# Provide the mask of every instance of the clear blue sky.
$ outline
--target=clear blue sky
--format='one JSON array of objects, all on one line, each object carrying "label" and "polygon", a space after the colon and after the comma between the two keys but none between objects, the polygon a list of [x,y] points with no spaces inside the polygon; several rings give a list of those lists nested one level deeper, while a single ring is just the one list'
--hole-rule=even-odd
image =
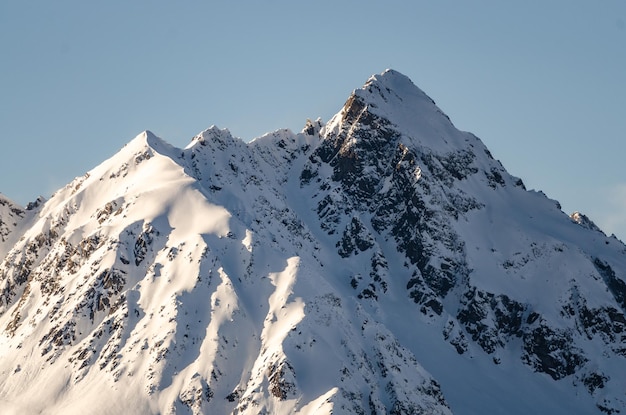
[{"label": "clear blue sky", "polygon": [[528,188],[539,189],[560,202],[566,212],[582,210],[607,232],[626,240],[626,37],[626,3],[622,0],[585,1],[565,0],[511,2],[497,1],[236,1],[31,1],[5,0],[0,3],[0,192],[23,204],[41,195],[45,196],[104,161],[142,130],[148,129],[177,146],[185,146],[195,134],[215,123],[247,141],[274,129],[286,127],[299,132],[307,117],[327,119],[339,109],[352,90],[361,86],[370,75],[391,67],[405,74],[436,101],[458,128],[477,134],[512,174],[522,177]]}]

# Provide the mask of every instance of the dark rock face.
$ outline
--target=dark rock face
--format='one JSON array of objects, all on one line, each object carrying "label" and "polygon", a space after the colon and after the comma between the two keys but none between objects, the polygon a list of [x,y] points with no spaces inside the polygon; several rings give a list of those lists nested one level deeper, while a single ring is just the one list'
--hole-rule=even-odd
[{"label": "dark rock face", "polygon": [[149,247],[152,243],[154,234],[159,235],[155,230],[150,224],[146,224],[143,230],[138,236],[134,247],[133,252],[135,259],[135,265],[139,266],[145,258],[148,251]]},{"label": "dark rock face", "polygon": [[622,308],[622,310],[626,311],[626,283],[617,277],[614,271],[609,265],[598,258],[593,259],[594,265],[604,280],[609,290],[615,299]]},{"label": "dark rock face", "polygon": [[14,205],[9,201],[5,199],[0,195],[0,244],[7,241],[9,235],[25,215],[25,211],[19,207]]},{"label": "dark rock face", "polygon": [[287,362],[283,362],[278,366],[273,365],[269,367],[267,375],[269,383],[270,393],[282,401],[296,396],[297,389],[295,385],[295,376],[293,367]]},{"label": "dark rock face", "polygon": [[477,344],[487,353],[492,354],[499,348],[503,348],[512,337],[520,337],[523,333],[523,318],[526,311],[526,307],[504,295],[496,295],[478,290],[474,287],[464,293],[461,308],[457,316],[459,322],[464,326],[466,331]]},{"label": "dark rock face", "polygon": [[598,307],[589,307],[585,298],[580,292],[577,286],[573,286],[571,290],[571,295],[568,302],[563,306],[561,314],[564,318],[569,319],[574,321],[579,333],[585,336],[588,340],[599,339],[617,355],[626,357],[626,317],[622,311],[610,306]]},{"label": "dark rock face", "polygon": [[524,335],[524,353],[522,357],[523,361],[537,371],[550,375],[553,379],[557,380],[573,374],[587,361],[580,350],[573,346],[573,339],[571,333],[566,330],[557,330],[546,325],[544,321],[539,321],[537,325]]},{"label": "dark rock face", "polygon": [[[331,235],[338,233],[341,217],[350,212],[362,212],[363,216],[371,218],[368,224],[353,220],[342,233],[342,238],[337,244],[340,255],[347,256],[373,246],[373,232],[395,240],[399,251],[405,254],[410,264],[410,276],[407,285],[411,298],[422,307],[423,312],[441,314],[442,308],[441,300],[467,272],[464,265],[463,244],[452,229],[448,214],[458,217],[481,206],[479,202],[452,190],[455,181],[462,180],[479,171],[472,164],[475,157],[470,151],[451,152],[442,156],[432,153],[419,154],[402,143],[401,135],[389,121],[372,113],[361,97],[354,95],[345,103],[341,127],[336,131],[331,132],[311,155],[300,176],[302,186],[318,187],[317,212],[324,230]],[[330,177],[322,177],[320,169],[324,164],[333,168]],[[426,201],[435,198],[440,201],[441,205],[431,206]],[[437,257],[442,244],[449,255]],[[446,186],[442,189],[436,184],[440,181]]]},{"label": "dark rock face", "polygon": [[341,257],[348,257],[359,252],[362,252],[374,246],[374,240],[365,227],[358,218],[354,217],[344,231],[342,238],[336,245],[339,249],[338,252]]}]

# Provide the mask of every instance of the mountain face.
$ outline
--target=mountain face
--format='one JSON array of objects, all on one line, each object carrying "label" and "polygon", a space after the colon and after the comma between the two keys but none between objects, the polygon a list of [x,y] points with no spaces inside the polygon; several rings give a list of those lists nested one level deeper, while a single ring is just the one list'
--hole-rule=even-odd
[{"label": "mountain face", "polygon": [[215,127],[202,132],[184,149],[175,148],[147,131],[139,135],[117,154],[51,196],[23,209],[2,196],[0,208],[0,405],[5,413],[90,414],[482,414],[487,413],[614,414],[626,412],[626,246],[614,237],[608,237],[585,216],[576,212],[571,218],[541,192],[527,191],[521,180],[510,175],[475,135],[458,131],[432,100],[400,73],[390,70],[370,78],[329,122],[308,121],[301,134],[282,129],[246,143]]}]

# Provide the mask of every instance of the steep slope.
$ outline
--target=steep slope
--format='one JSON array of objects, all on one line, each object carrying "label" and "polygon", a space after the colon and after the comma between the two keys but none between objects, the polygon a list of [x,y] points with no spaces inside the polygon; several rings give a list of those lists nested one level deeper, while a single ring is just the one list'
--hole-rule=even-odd
[{"label": "steep slope", "polygon": [[[521,361],[527,368],[585,389],[597,399],[597,406],[609,412],[622,408],[624,396],[619,386],[624,370],[624,301],[626,297],[624,244],[588,226],[578,226],[560,211],[560,206],[540,193],[526,191],[520,179],[511,177],[474,135],[457,131],[431,100],[399,73],[389,71],[370,79],[364,88],[356,91],[339,114],[325,128],[323,141],[310,158],[301,176],[302,187],[311,187],[320,225],[336,242],[337,252],[357,270],[362,257],[370,257],[371,266],[352,280],[359,298],[384,298],[390,285],[402,281],[420,313],[441,330],[441,336],[462,355],[490,357],[495,365],[518,365]],[[441,365],[426,366],[444,386],[451,385],[450,397],[465,387],[458,380],[445,378],[445,373],[437,373]],[[384,311],[394,307],[385,303]]]},{"label": "steep slope", "polygon": [[187,413],[416,414],[544,413],[559,414],[617,413],[626,409],[623,386],[625,369],[626,245],[606,236],[581,214],[570,217],[542,193],[526,190],[521,180],[508,174],[477,137],[457,130],[436,105],[405,76],[390,70],[375,76],[353,93],[340,112],[327,123],[309,120],[301,134],[279,129],[247,144],[214,126],[200,134],[184,149],[175,148],[148,132],[139,135],[117,154],[56,193],[50,200],[28,212],[8,202],[0,205],[6,251],[0,270],[0,405],[17,413]]},{"label": "steep slope", "polygon": [[12,247],[13,238],[11,237],[18,225],[22,221],[25,211],[9,199],[0,194],[0,256],[3,256],[8,248]]},{"label": "steep slope", "polygon": [[[323,265],[311,255],[296,256],[300,250],[314,253],[320,249],[285,204],[273,167],[227,131],[211,128],[195,138],[186,150],[175,150],[148,132],[139,136],[114,157],[54,195],[41,211],[38,220],[4,260],[1,277],[4,287],[1,318],[3,358],[0,369],[7,381],[2,384],[1,397],[23,412],[121,413],[131,409],[138,413],[328,413],[333,406],[351,412],[365,406],[449,413],[436,383],[386,329],[373,321],[357,332],[350,320],[361,313],[358,303],[337,296],[321,275]],[[379,379],[384,357],[407,373],[400,379],[384,383]],[[380,355],[386,347],[394,351],[393,357]]]},{"label": "steep slope", "polygon": [[29,211],[36,210],[43,200],[39,199],[34,203],[30,204],[26,210],[0,193],[0,258],[3,258],[6,253],[19,238],[21,229],[25,227],[29,219],[32,215]]}]

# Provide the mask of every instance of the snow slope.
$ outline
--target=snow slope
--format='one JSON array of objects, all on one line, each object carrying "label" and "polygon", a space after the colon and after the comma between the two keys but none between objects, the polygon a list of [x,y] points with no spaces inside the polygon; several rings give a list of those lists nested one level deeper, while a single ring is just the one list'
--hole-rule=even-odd
[{"label": "snow slope", "polygon": [[605,235],[583,214],[570,217],[542,193],[526,190],[521,180],[508,174],[477,137],[457,130],[432,100],[401,74],[390,69],[369,79],[328,123],[309,120],[300,134],[281,129],[247,143],[214,126],[199,134],[185,149],[175,148],[149,132],[141,133],[117,154],[28,211],[0,198],[1,249],[0,285],[0,404],[14,413],[269,414],[427,414],[539,413],[562,414],[616,413],[626,410],[625,377],[626,245]]}]

